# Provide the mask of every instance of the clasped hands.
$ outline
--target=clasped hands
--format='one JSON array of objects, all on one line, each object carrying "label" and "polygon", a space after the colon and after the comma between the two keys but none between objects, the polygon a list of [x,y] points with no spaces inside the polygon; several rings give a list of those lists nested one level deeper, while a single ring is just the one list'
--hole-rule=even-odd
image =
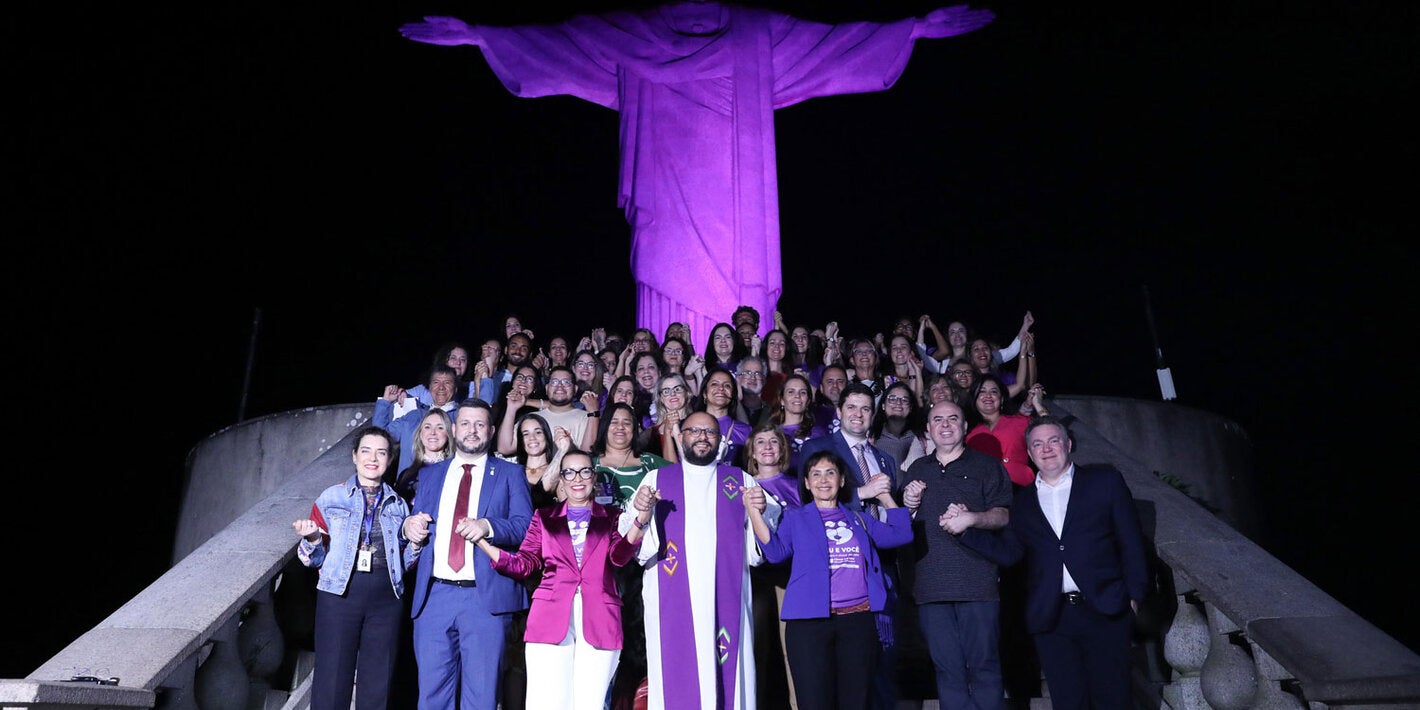
[{"label": "clasped hands", "polygon": [[[976,514],[969,511],[965,505],[958,503],[951,503],[938,519],[938,524],[944,530],[953,535],[958,535],[974,525],[976,521]],[[919,480],[914,480],[906,485],[903,490],[903,505],[915,513],[920,506],[923,492],[926,487],[926,482]]]},{"label": "clasped hands", "polygon": [[767,509],[767,500],[765,491],[763,487],[757,485],[751,486],[745,486],[741,485],[740,490],[744,507],[752,514],[761,514]]},{"label": "clasped hands", "polygon": [[[429,527],[434,519],[427,513],[422,512],[408,516],[405,520],[403,526],[403,533],[405,538],[412,543],[419,545],[425,544],[429,536]],[[469,541],[475,543],[491,534],[490,526],[478,518],[466,517],[457,521],[453,532]]]}]

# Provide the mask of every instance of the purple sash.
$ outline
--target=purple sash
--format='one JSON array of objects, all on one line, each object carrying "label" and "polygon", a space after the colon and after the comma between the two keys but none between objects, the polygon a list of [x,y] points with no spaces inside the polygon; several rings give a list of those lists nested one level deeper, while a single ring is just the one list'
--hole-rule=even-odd
[{"label": "purple sash", "polygon": [[[657,471],[657,483],[663,500],[656,516],[661,519],[662,545],[657,577],[659,596],[660,645],[663,699],[700,697],[697,658],[704,649],[697,648],[706,640],[695,638],[689,584],[686,573],[684,469],[678,464]],[[745,547],[744,533],[746,514],[739,497],[744,475],[738,468],[720,465],[714,472],[720,478],[719,495],[715,497],[717,537],[715,571],[715,650],[720,671],[716,707],[732,707],[738,673]]]}]

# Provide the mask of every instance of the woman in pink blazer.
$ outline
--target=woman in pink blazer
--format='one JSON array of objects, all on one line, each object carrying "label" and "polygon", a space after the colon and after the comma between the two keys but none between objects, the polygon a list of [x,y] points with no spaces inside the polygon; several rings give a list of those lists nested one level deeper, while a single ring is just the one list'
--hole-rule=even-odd
[{"label": "woman in pink blazer", "polygon": [[601,710],[620,657],[622,645],[621,604],[612,566],[621,567],[635,556],[642,530],[634,525],[625,538],[616,529],[621,510],[594,502],[595,476],[590,455],[574,448],[563,455],[560,473],[567,499],[536,510],[518,552],[506,552],[480,539],[478,546],[489,556],[496,571],[520,581],[542,570],[541,582],[532,595],[525,636],[525,656],[529,678],[526,700],[528,708],[564,708]]}]

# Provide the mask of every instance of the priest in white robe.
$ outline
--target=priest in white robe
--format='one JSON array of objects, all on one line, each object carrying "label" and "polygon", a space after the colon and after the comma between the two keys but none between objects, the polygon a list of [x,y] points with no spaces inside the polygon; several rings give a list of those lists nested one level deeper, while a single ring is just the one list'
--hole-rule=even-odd
[{"label": "priest in white robe", "polygon": [[645,566],[643,587],[650,710],[697,707],[706,710],[753,710],[756,706],[756,686],[752,631],[750,568],[764,561],[745,512],[746,500],[765,511],[766,520],[777,521],[783,509],[759,488],[752,476],[735,467],[717,464],[722,436],[717,419],[699,411],[686,419],[681,426],[681,463],[650,471],[621,521],[623,531],[636,522],[636,510],[654,506],[654,514],[645,528],[638,559]]}]

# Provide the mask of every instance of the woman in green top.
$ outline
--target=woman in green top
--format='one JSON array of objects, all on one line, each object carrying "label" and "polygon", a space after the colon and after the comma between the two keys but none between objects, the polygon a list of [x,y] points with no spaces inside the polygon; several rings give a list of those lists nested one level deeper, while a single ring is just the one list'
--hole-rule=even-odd
[{"label": "woman in green top", "polygon": [[605,406],[601,414],[597,437],[592,449],[593,465],[598,475],[599,489],[596,500],[603,505],[627,506],[639,487],[642,480],[649,471],[668,465],[669,461],[654,454],[641,452],[637,444],[639,425],[634,409],[628,404],[617,402]]},{"label": "woman in green top", "polygon": [[[671,463],[665,459],[652,453],[642,453],[637,443],[640,426],[639,418],[631,405],[623,402],[609,402],[602,410],[596,441],[592,449],[593,466],[596,471],[599,488],[596,501],[604,505],[610,504],[625,508],[630,505],[646,473]],[[617,581],[623,601],[622,611],[623,647],[612,690],[613,703],[620,698],[634,696],[638,686],[646,677],[646,645],[643,622],[644,612],[641,595],[643,568],[639,565],[629,564],[617,569]]]}]

